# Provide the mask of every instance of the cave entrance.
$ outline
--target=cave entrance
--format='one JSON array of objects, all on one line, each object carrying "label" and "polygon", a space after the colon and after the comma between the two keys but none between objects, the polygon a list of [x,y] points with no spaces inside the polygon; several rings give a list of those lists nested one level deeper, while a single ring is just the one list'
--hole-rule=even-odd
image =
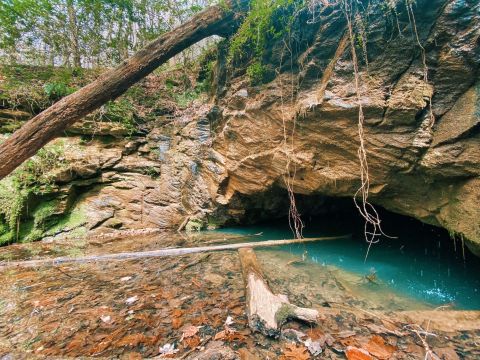
[{"label": "cave entrance", "polygon": [[[292,264],[302,264],[304,272],[311,274],[329,272],[342,274],[340,283],[347,281],[345,288],[354,289],[368,297],[378,293],[381,299],[374,307],[382,304],[395,303],[392,307],[384,305],[389,309],[433,308],[442,305],[460,309],[480,309],[480,280],[477,275],[480,271],[480,258],[476,257],[459,241],[454,241],[446,230],[425,224],[413,218],[393,213],[377,206],[384,230],[392,238],[381,237],[378,244],[372,245],[369,255],[365,260],[368,245],[363,237],[364,223],[351,198],[337,198],[318,195],[296,195],[296,203],[305,225],[303,232],[304,237],[314,237],[352,234],[349,239],[311,243],[284,247],[272,250],[263,250],[264,255],[269,254],[271,266],[285,258],[289,258],[290,263],[285,263],[283,268],[291,270]],[[240,221],[241,225],[223,229],[221,231],[249,234],[261,234],[262,239],[286,239],[293,238],[288,219],[289,200],[286,191],[276,189],[269,192],[239,199],[244,211]],[[415,305],[397,300],[404,297],[411,299]],[[312,277],[312,284],[323,280]]]}]

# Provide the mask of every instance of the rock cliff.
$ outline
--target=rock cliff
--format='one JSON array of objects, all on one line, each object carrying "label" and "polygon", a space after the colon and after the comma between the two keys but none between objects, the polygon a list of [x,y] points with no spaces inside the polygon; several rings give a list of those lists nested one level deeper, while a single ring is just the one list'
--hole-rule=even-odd
[{"label": "rock cliff", "polygon": [[[361,183],[358,156],[358,105],[355,94],[353,65],[344,15],[341,8],[322,11],[312,22],[312,14],[302,11],[295,20],[289,44],[274,41],[263,56],[271,75],[260,85],[252,85],[244,69],[228,70],[225,51],[219,51],[213,81],[215,86],[213,98],[204,104],[198,103],[174,116],[161,114],[140,132],[126,137],[121,127],[96,122],[77,125],[70,133],[96,135],[87,141],[74,134],[60,140],[65,148],[64,166],[55,170],[53,188],[43,200],[55,201],[55,210],[50,215],[72,217],[76,220],[49,227],[41,237],[69,233],[79,228],[94,232],[132,229],[194,227],[251,221],[251,216],[272,216],[288,212],[288,198],[285,194],[286,180],[300,197],[313,199],[317,208],[325,197],[351,198]],[[370,180],[370,199],[373,204],[447,229],[464,240],[473,252],[480,255],[480,34],[480,4],[476,1],[418,0],[414,10],[418,41],[406,9],[390,15],[380,8],[372,8],[366,30],[366,51],[360,67],[361,101],[365,114],[364,130]],[[2,124],[10,126],[14,115],[5,111]],[[428,68],[428,84],[422,74]],[[36,217],[32,212],[24,218]]]}]

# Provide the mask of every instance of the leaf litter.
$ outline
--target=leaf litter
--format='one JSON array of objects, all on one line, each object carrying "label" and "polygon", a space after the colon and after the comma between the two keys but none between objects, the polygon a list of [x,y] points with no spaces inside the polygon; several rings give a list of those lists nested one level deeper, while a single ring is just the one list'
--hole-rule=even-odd
[{"label": "leaf litter", "polygon": [[[194,359],[197,353],[208,350],[213,344],[229,348],[244,358],[246,353],[253,359],[305,360],[310,359],[356,359],[423,358],[425,354],[422,343],[403,328],[394,326],[382,319],[365,315],[363,312],[335,310],[332,299],[323,297],[334,283],[330,272],[321,289],[304,278],[304,268],[287,267],[285,261],[274,252],[258,252],[275,293],[285,293],[297,303],[324,309],[317,327],[306,324],[288,323],[293,339],[274,340],[250,331],[245,312],[245,294],[239,261],[235,252],[227,252],[162,259],[161,263],[154,259],[96,264],[80,264],[62,267],[61,273],[48,266],[34,269],[16,269],[1,273],[4,281],[0,290],[0,357],[11,355],[19,359],[31,359],[47,357],[82,357],[134,359],[147,358],[179,358]],[[448,360],[458,353],[465,358],[480,357],[475,341],[480,334],[476,331],[437,337],[431,348]],[[138,240],[127,239],[116,243],[109,243],[104,252],[123,251],[122,247],[137,250],[157,246],[152,239]],[[359,300],[346,293],[345,297],[337,299],[347,306],[362,304]],[[302,292],[299,286],[309,286],[312,290]],[[164,241],[176,241],[174,236],[168,235]],[[75,274],[68,277],[64,273]]]}]

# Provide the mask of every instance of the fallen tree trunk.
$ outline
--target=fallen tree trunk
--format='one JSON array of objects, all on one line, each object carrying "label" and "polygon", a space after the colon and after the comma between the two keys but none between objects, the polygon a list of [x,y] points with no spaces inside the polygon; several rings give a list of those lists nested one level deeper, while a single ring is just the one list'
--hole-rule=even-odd
[{"label": "fallen tree trunk", "polygon": [[249,0],[234,0],[226,2],[223,6],[212,6],[198,14],[184,24],[169,32],[162,35],[116,68],[100,76],[97,80],[59,101],[26,123],[10,137],[0,145],[0,180],[6,176],[50,141],[58,136],[72,124],[109,101],[116,98],[125,92],[128,88],[174,56],[195,43],[207,37],[214,35],[226,36],[234,32],[238,21],[237,11],[242,11],[248,6]]},{"label": "fallen tree trunk", "polygon": [[246,299],[247,313],[249,325],[252,330],[260,332],[268,336],[279,337],[282,325],[289,319],[297,319],[309,322],[316,322],[319,315],[318,311],[313,309],[299,307],[290,303],[286,296],[273,294],[265,279],[255,254],[252,248],[242,248],[238,250],[242,267],[242,271],[246,289]]},{"label": "fallen tree trunk", "polygon": [[176,256],[197,253],[216,251],[235,250],[246,247],[266,247],[311,242],[326,240],[336,240],[348,237],[348,236],[322,237],[285,240],[274,240],[254,242],[197,247],[185,248],[177,248],[163,249],[140,252],[130,252],[110,254],[100,255],[93,255],[82,257],[73,258],[67,257],[62,257],[51,259],[45,259],[21,261],[0,262],[0,269],[16,267],[34,267],[48,265],[59,265],[69,263],[79,263],[103,261],[116,260],[126,260],[156,257],[161,257]]}]

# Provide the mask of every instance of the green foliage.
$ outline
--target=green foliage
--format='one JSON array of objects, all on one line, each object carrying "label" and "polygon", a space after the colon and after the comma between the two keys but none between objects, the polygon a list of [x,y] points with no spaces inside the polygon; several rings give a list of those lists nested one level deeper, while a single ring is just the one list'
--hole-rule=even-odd
[{"label": "green foliage", "polygon": [[[46,221],[52,214],[52,206],[48,203],[40,207],[34,214],[34,222],[26,232],[26,226],[21,226],[21,220],[27,210],[30,199],[35,195],[40,195],[51,191],[54,185],[52,171],[54,169],[60,168],[64,164],[63,153],[63,143],[59,143],[45,147],[42,149],[33,157],[24,163],[8,177],[0,181],[0,243],[13,242],[18,238],[25,237],[30,230],[39,230],[44,226]],[[32,239],[36,236],[31,235],[28,239]]]},{"label": "green foliage", "polygon": [[157,179],[160,175],[160,171],[157,168],[153,167],[148,167],[142,172],[146,175],[149,176],[153,179]]},{"label": "green foliage", "polygon": [[202,9],[210,1],[198,0],[118,0],[1,0],[0,5],[0,47],[4,60],[10,63],[20,62],[38,65],[89,66],[109,66],[117,64],[133,52],[144,46],[150,41]]},{"label": "green foliage", "polygon": [[287,34],[292,21],[294,8],[301,5],[298,1],[292,0],[252,0],[250,6],[250,11],[232,40],[229,51],[229,60],[239,60],[250,55],[257,56],[261,56],[267,44],[267,41],[278,39]]},{"label": "green foliage", "polygon": [[190,219],[187,223],[185,227],[185,230],[188,232],[196,232],[200,231],[205,227],[205,223],[200,219]]},{"label": "green foliage", "polygon": [[43,110],[62,97],[68,95],[97,77],[98,72],[93,70],[87,71],[76,68],[65,68],[48,66],[42,67],[19,65],[10,66],[4,65],[0,67],[0,73],[4,79],[0,84],[0,101],[5,106],[15,109],[21,109],[33,113],[37,113]]},{"label": "green foliage", "polygon": [[262,83],[265,77],[265,69],[263,65],[257,60],[248,66],[246,72],[249,77],[250,81],[252,85],[258,85]]},{"label": "green foliage", "polygon": [[289,35],[291,27],[293,23],[295,10],[303,5],[303,1],[299,0],[252,0],[250,6],[250,10],[239,29],[232,39],[229,50],[228,56],[228,60],[231,65],[247,62],[249,60],[253,60],[247,71],[252,83],[257,84],[261,83],[264,78],[264,70],[262,64],[262,58],[269,42],[278,40]]},{"label": "green foliage", "polygon": [[177,103],[180,108],[185,108],[189,106],[193,101],[199,98],[201,91],[197,88],[193,90],[189,90],[179,94],[174,94],[174,98],[176,103]]},{"label": "green foliage", "polygon": [[75,89],[62,82],[54,82],[50,83],[46,83],[43,87],[45,92],[49,99],[53,101],[57,101],[64,97],[69,95],[76,91],[75,90]]},{"label": "green foliage", "polygon": [[125,97],[123,97],[114,101],[110,101],[102,107],[98,114],[97,119],[101,121],[121,123],[129,132],[131,134],[135,133],[137,123],[136,119],[137,115],[136,109],[130,99]]},{"label": "green foliage", "polygon": [[39,150],[36,155],[29,159],[12,174],[13,181],[18,189],[26,189],[35,194],[42,194],[51,191],[54,184],[52,172],[53,169],[61,168],[65,163],[64,154],[64,146],[63,142],[57,142]]},{"label": "green foliage", "polygon": [[51,225],[44,233],[45,236],[52,236],[65,231],[69,231],[76,230],[75,233],[79,237],[84,234],[85,229],[82,229],[82,226],[86,224],[87,220],[84,212],[82,208],[78,209],[75,209],[69,213],[63,215],[55,220],[55,224]]}]

